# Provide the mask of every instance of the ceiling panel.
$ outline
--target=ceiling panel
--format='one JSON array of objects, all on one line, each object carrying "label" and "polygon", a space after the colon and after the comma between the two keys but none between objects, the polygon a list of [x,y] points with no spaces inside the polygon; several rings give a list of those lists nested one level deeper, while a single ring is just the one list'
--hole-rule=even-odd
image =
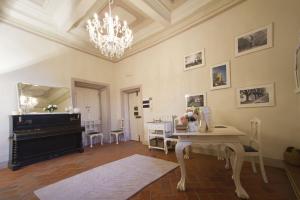
[{"label": "ceiling panel", "polygon": [[187,2],[187,0],[160,0],[161,3],[165,5],[163,6],[165,6],[171,11],[175,10],[177,8],[183,4]]},{"label": "ceiling panel", "polygon": [[[94,13],[98,13],[101,18],[108,9],[108,1],[104,0],[0,0],[0,5],[1,9],[0,16],[0,20],[20,28],[68,46],[113,62],[116,62],[120,60],[112,60],[100,54],[89,41],[88,34],[86,28],[86,21],[93,16]],[[112,7],[112,15],[118,15],[121,21],[126,20],[133,31],[134,38],[133,45],[121,59],[129,56],[148,48],[177,34],[220,13],[245,0],[114,0]]]},{"label": "ceiling panel", "polygon": [[35,4],[39,6],[43,7],[43,6],[46,2],[48,0],[28,0]]}]

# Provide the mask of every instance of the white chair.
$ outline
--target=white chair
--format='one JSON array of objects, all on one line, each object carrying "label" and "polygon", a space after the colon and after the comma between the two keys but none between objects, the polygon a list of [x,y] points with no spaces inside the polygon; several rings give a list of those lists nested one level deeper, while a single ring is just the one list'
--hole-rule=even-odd
[{"label": "white chair", "polygon": [[110,133],[110,144],[111,142],[111,137],[112,135],[115,136],[116,140],[116,144],[119,144],[119,136],[122,135],[124,136],[124,129],[123,131],[124,127],[124,120],[122,120],[124,119],[120,120],[120,129],[114,130],[113,129]]},{"label": "white chair", "polygon": [[[249,144],[247,145],[243,145],[244,149],[244,156],[246,157],[250,157],[251,159],[251,163],[253,172],[256,173],[257,173],[255,162],[255,157],[258,157],[262,176],[265,183],[268,183],[268,179],[266,175],[262,154],[261,141],[261,122],[259,119],[255,118],[251,120],[250,121],[250,127]],[[226,155],[226,165],[228,168],[229,164],[228,155],[227,157]]]},{"label": "white chair", "polygon": [[[173,135],[164,138],[164,148],[165,154],[168,154],[168,141],[171,142],[176,142],[177,145],[178,140],[178,136],[176,136],[172,134]],[[178,120],[173,114],[172,119],[172,127],[173,125],[172,129],[175,134],[177,132],[176,127],[177,123],[178,125]],[[189,155],[190,147],[186,147],[184,153],[184,159],[189,159]]]},{"label": "white chair", "polygon": [[178,140],[178,137],[176,136],[172,136],[174,135],[164,138],[164,146],[165,154],[168,154],[168,144],[167,146],[168,142],[176,142],[177,144]]},{"label": "white chair", "polygon": [[102,132],[101,134],[101,124],[99,120],[97,121],[86,121],[84,122],[85,130],[86,135],[89,137],[90,141],[90,148],[94,147],[93,146],[93,139],[99,137],[100,137],[101,141],[101,145],[103,145],[103,138],[104,136]]}]

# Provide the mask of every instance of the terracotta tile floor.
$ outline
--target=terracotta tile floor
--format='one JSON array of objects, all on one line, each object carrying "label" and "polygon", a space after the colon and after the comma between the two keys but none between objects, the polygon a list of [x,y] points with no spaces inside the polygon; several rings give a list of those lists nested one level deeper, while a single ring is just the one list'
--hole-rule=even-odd
[{"label": "terracotta tile floor", "polygon": [[[96,146],[91,149],[87,147],[84,153],[74,153],[50,160],[34,164],[23,168],[14,172],[8,169],[0,170],[0,199],[10,200],[17,199],[38,199],[33,193],[34,190],[63,179],[106,163],[126,157],[133,154],[141,154],[176,162],[176,156],[172,151],[166,156],[163,151],[155,150],[148,150],[148,147],[133,141],[124,143],[100,146]],[[178,192],[175,187],[180,178],[180,169],[177,168],[146,187],[131,198],[133,200],[183,200],[187,199],[194,200],[233,200],[238,199],[235,194],[235,189],[234,184],[231,178],[231,171],[224,168],[224,161],[218,161],[216,157],[198,154],[191,154],[191,159],[186,161],[186,165],[188,170],[187,192]],[[254,174],[249,163],[245,162],[243,168],[241,176],[241,180],[245,189],[253,200],[294,200],[295,198],[287,177],[284,170],[270,167],[266,167],[266,171],[270,183],[265,184],[259,174]]]}]

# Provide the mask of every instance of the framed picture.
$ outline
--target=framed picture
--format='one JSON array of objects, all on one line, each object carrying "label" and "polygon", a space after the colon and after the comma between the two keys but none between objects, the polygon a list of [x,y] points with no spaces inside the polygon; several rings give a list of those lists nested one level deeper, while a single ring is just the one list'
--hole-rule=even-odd
[{"label": "framed picture", "polygon": [[206,106],[206,94],[204,93],[199,93],[197,94],[192,95],[188,95],[184,96],[186,97],[186,107],[189,108],[197,108]]},{"label": "framed picture", "polygon": [[184,57],[184,71],[193,69],[204,66],[205,64],[205,62],[204,49],[201,50],[192,54],[188,55]]},{"label": "framed picture", "polygon": [[238,88],[237,91],[237,101],[238,107],[257,107],[270,106],[274,106],[274,84],[266,84],[268,85],[263,85],[250,87]]},{"label": "framed picture", "polygon": [[296,50],[295,59],[295,74],[296,88],[295,92],[298,93],[300,93],[300,42]]},{"label": "framed picture", "polygon": [[230,87],[230,69],[229,62],[224,62],[226,63],[223,63],[216,65],[210,67],[210,73],[211,85],[211,89],[219,89],[226,88]]},{"label": "framed picture", "polygon": [[268,25],[253,31],[246,33],[235,38],[235,56],[239,56],[253,52],[265,49],[270,48],[273,46],[273,40],[272,36],[273,36],[272,30],[273,24]]}]

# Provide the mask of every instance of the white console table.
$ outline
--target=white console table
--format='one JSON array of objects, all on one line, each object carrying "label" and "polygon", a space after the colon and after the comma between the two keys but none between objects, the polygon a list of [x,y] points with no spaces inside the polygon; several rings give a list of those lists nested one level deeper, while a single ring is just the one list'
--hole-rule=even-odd
[{"label": "white console table", "polygon": [[172,122],[168,121],[164,121],[162,122],[149,122],[147,123],[148,133],[148,137],[149,149],[156,149],[165,150],[164,147],[152,146],[151,145],[150,140],[154,138],[162,138],[163,140],[164,141],[166,137],[168,137],[172,135]]}]

